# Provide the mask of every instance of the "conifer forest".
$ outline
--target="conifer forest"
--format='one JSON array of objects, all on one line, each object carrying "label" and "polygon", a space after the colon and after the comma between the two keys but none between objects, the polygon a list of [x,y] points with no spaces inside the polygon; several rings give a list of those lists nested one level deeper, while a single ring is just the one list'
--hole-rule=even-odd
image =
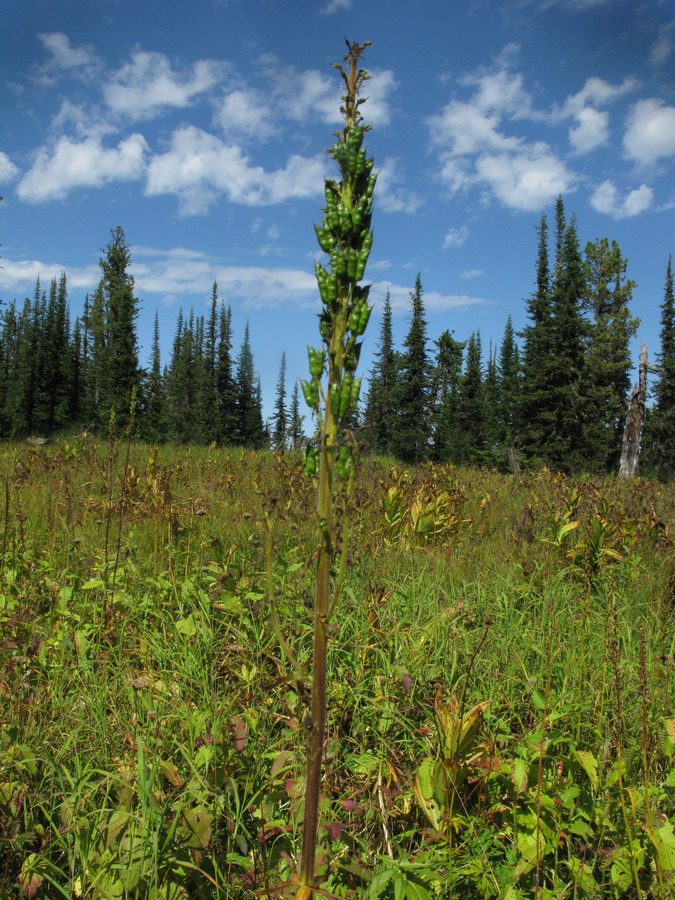
[{"label": "conifer forest", "polygon": [[[421,275],[411,291],[406,337],[394,344],[390,296],[374,316],[366,270],[377,222],[377,170],[370,154],[361,62],[368,45],[349,42],[338,72],[345,95],[316,233],[316,347],[308,347],[306,373],[290,373],[281,346],[272,414],[265,417],[249,327],[234,335],[231,308],[215,282],[202,313],[179,311],[168,358],[162,359],[157,316],[149,360],[139,358],[138,303],[126,231],[116,226],[101,254],[99,286],[75,309],[66,275],[0,307],[0,899],[167,900],[291,898],[298,900],[626,900],[675,898],[675,302],[671,259],[664,259],[659,347],[649,365],[649,389],[633,388],[637,329],[629,262],[611,237],[584,242],[563,197],[539,221],[523,330],[507,318],[499,341],[448,329],[429,335]],[[640,468],[635,477],[618,477],[630,402]],[[366,328],[377,330],[375,353],[361,358]]]}]

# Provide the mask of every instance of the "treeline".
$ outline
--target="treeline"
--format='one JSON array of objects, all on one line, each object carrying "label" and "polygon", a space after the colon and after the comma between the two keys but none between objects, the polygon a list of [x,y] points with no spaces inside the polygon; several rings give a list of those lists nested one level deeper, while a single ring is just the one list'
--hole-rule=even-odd
[{"label": "treeline", "polygon": [[[558,198],[552,242],[546,214],[538,226],[535,290],[526,301],[528,324],[517,336],[509,316],[500,345],[487,347],[486,359],[479,331],[460,341],[447,330],[429,348],[422,287],[419,275],[411,299],[410,326],[401,351],[393,346],[391,304],[386,299],[375,363],[371,375],[363,425],[364,440],[371,451],[414,463],[430,460],[513,469],[521,464],[547,467],[566,472],[617,472],[630,387],[632,362],[628,346],[640,323],[628,309],[635,283],[626,277],[626,262],[617,243],[604,238],[587,244],[582,254],[574,218],[567,222],[562,198]],[[669,259],[662,313],[660,375],[644,428],[642,470],[666,478],[675,478],[675,319],[671,263]]]},{"label": "treeline", "polygon": [[[448,329],[432,342],[427,335],[422,283],[419,275],[412,293],[409,329],[401,349],[394,347],[391,301],[385,300],[377,351],[362,412],[351,424],[368,451],[415,463],[430,460],[510,469],[543,465],[566,472],[617,472],[633,364],[628,348],[639,324],[629,307],[635,283],[626,277],[627,264],[617,243],[604,238],[587,243],[582,253],[574,218],[567,222],[563,200],[559,198],[551,237],[546,214],[539,223],[534,292],[526,299],[527,326],[517,335],[509,316],[500,343],[484,348],[478,331],[460,340]],[[116,228],[100,259],[101,279],[93,294],[85,298],[82,314],[71,322],[65,273],[45,290],[38,279],[33,297],[0,308],[0,437],[49,436],[67,429],[94,427],[104,434],[112,420],[119,434],[133,416],[134,434],[148,442],[217,443],[281,449],[305,443],[297,379],[288,399],[285,355],[281,360],[273,416],[267,423],[263,416],[260,380],[255,370],[248,323],[237,355],[233,352],[232,309],[219,299],[215,282],[206,316],[179,313],[168,366],[161,363],[157,315],[148,367],[139,364],[136,325],[138,306],[124,231]],[[660,376],[655,380],[644,429],[641,472],[666,479],[675,478],[675,310],[671,263],[669,259],[661,315]]]},{"label": "treeline", "polygon": [[[263,419],[260,380],[255,370],[248,323],[237,358],[233,355],[232,309],[219,301],[214,283],[208,316],[179,313],[168,367],[161,366],[157,315],[149,367],[139,365],[136,325],[138,303],[129,269],[131,257],[122,228],[114,229],[100,262],[101,279],[93,295],[85,298],[83,312],[71,324],[65,273],[45,291],[38,278],[32,298],[26,298],[20,310],[14,302],[3,308],[0,320],[0,437],[13,438],[29,435],[49,436],[69,428],[93,428],[104,432],[112,420],[117,433],[122,432],[133,415],[135,435],[150,442],[230,443],[256,448],[267,446],[273,437]],[[294,404],[284,424],[283,440],[300,440],[302,422],[296,390]]]}]

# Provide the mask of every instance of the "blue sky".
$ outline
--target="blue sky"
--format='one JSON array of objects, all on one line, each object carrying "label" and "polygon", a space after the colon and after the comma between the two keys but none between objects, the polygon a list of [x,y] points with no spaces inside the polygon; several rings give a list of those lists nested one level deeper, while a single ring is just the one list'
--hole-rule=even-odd
[{"label": "blue sky", "polygon": [[[306,344],[319,344],[313,258],[321,258],[311,223],[320,221],[324,176],[334,172],[325,152],[339,123],[340,78],[330,64],[344,56],[344,39],[374,42],[363,61],[371,74],[363,117],[374,126],[367,143],[380,171],[373,222],[375,241],[366,277],[378,306],[389,289],[394,306],[396,340],[406,336],[410,289],[421,272],[431,340],[447,327],[461,340],[480,329],[483,345],[500,342],[508,314],[523,328],[526,298],[533,290],[537,222],[562,193],[568,214],[576,214],[581,244],[602,237],[617,240],[628,260],[628,276],[636,281],[632,310],[642,321],[638,338],[658,351],[659,313],[668,256],[675,248],[675,6],[671,0],[236,0],[6,0],[2,10],[0,142],[0,298],[6,301],[31,295],[38,274],[44,284],[66,270],[74,316],[99,279],[98,260],[113,228],[121,225],[131,247],[138,299],[141,361],[146,364],[157,309],[165,364],[180,307],[204,313],[214,278],[232,311],[237,351],[247,318],[269,415],[282,351],[288,358],[289,381],[306,373]],[[381,324],[376,310],[369,327],[361,366],[369,368]]]}]

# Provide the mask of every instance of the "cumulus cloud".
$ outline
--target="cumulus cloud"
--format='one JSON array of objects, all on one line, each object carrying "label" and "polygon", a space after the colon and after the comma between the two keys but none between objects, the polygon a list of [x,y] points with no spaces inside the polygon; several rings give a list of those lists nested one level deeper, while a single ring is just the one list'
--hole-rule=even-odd
[{"label": "cumulus cloud", "polygon": [[131,62],[124,65],[103,88],[104,99],[111,110],[133,119],[153,116],[166,107],[184,108],[190,105],[196,97],[212,88],[222,80],[224,73],[224,63],[212,60],[201,60],[196,62],[188,72],[175,72],[165,54],[156,52],[136,51],[132,56]]},{"label": "cumulus cloud", "polygon": [[270,137],[278,131],[273,121],[274,117],[273,109],[260,92],[252,89],[240,89],[229,92],[221,101],[215,115],[214,120],[226,136],[234,135],[245,138],[250,138],[260,141]]},{"label": "cumulus cloud", "polygon": [[508,208],[524,211],[536,211],[554,200],[557,195],[576,189],[578,177],[546,142],[529,140],[522,134],[513,133],[515,124],[525,120],[555,124],[571,116],[577,119],[570,136],[577,153],[587,152],[607,140],[608,116],[604,110],[597,110],[589,105],[591,99],[606,102],[629,89],[629,81],[617,87],[596,79],[589,79],[582,91],[567,101],[564,109],[539,111],[534,108],[531,95],[524,86],[522,76],[511,70],[514,47],[492,70],[484,70],[465,76],[461,83],[474,89],[468,101],[453,98],[428,121],[431,144],[439,155],[439,178],[452,194],[475,186],[482,190],[484,200],[493,197]]},{"label": "cumulus cloud", "polygon": [[666,106],[663,100],[652,98],[636,102],[629,114],[623,143],[626,156],[643,165],[650,165],[663,158],[675,155],[675,106]]},{"label": "cumulus cloud", "polygon": [[[340,111],[341,99],[344,89],[334,76],[315,70],[300,71],[280,63],[275,57],[267,56],[262,60],[265,74],[269,82],[269,102],[278,118],[304,121],[317,117],[327,124],[338,124],[342,122]],[[370,78],[365,84],[362,93],[367,99],[367,122],[377,127],[387,125],[391,118],[390,95],[397,85],[392,70],[369,70]]]},{"label": "cumulus cloud", "polygon": [[92,265],[85,267],[68,267],[54,263],[47,263],[36,260],[14,260],[4,257],[0,271],[0,291],[5,292],[5,296],[27,295],[32,292],[38,277],[43,285],[47,285],[52,279],[58,279],[62,272],[66,271],[69,289],[86,291],[94,289],[100,280],[101,272],[98,265]]},{"label": "cumulus cloud", "polygon": [[[492,302],[483,298],[462,294],[445,294],[437,291],[425,290],[424,295],[424,303],[427,311],[441,312],[446,310],[459,309],[480,305],[488,305]],[[394,284],[387,282],[374,282],[370,294],[371,299],[382,301],[388,291],[393,313],[410,313],[410,299],[411,287]]]},{"label": "cumulus cloud", "polygon": [[467,239],[469,234],[469,230],[467,226],[462,226],[458,228],[451,228],[444,237],[443,248],[455,248],[463,246]]},{"label": "cumulus cloud", "polygon": [[378,174],[376,200],[378,209],[388,212],[400,212],[413,213],[417,211],[421,205],[421,199],[416,193],[407,189],[401,185],[403,179],[399,171],[397,160],[393,158],[387,158],[381,167],[375,169]]},{"label": "cumulus cloud", "polygon": [[67,35],[61,32],[50,32],[37,35],[41,42],[51,55],[51,66],[63,70],[71,70],[98,64],[98,58],[92,49],[84,46],[73,48]]},{"label": "cumulus cloud", "polygon": [[585,107],[578,112],[576,116],[577,122],[576,126],[572,127],[569,132],[569,139],[576,153],[581,154],[589,152],[606,143],[609,135],[608,127],[609,123],[609,114],[605,111],[600,111],[590,107]]},{"label": "cumulus cloud", "polygon": [[172,193],[179,196],[183,214],[205,213],[219,195],[225,195],[230,202],[251,206],[279,203],[289,199],[302,199],[319,196],[324,176],[324,159],[321,155],[310,158],[291,156],[283,169],[267,172],[261,167],[252,165],[239,146],[225,144],[215,136],[193,126],[188,126],[174,131],[169,151],[155,157],[149,162],[146,194],[152,195]]},{"label": "cumulus cloud", "polygon": [[539,142],[516,154],[485,155],[479,158],[476,164],[476,179],[489,187],[494,195],[507,207],[521,211],[537,211],[552,201],[558,195],[567,193],[575,187],[577,178],[551,151],[546,144]]},{"label": "cumulus cloud", "polygon": [[11,160],[8,155],[1,151],[0,152],[0,183],[3,183],[11,181],[18,176],[19,172],[18,168]]},{"label": "cumulus cloud", "polygon": [[580,155],[591,151],[607,143],[609,139],[609,115],[606,110],[597,108],[606,106],[635,89],[638,83],[634,78],[626,78],[621,84],[615,85],[597,77],[590,77],[581,90],[567,98],[561,110],[552,114],[553,122],[557,119],[574,118],[575,124],[569,129],[569,139],[575,152]]},{"label": "cumulus cloud", "polygon": [[616,219],[628,218],[638,215],[651,207],[653,200],[653,190],[645,184],[627,193],[625,197],[621,198],[618,190],[611,180],[604,180],[595,190],[590,199],[592,207],[597,211],[611,216]]},{"label": "cumulus cloud", "polygon": [[104,148],[100,136],[93,136],[78,143],[65,136],[61,138],[50,148],[40,150],[32,167],[19,182],[17,192],[22,201],[37,202],[64,198],[75,187],[100,187],[109,182],[139,179],[145,168],[146,140],[139,134],[133,134],[113,148]]}]

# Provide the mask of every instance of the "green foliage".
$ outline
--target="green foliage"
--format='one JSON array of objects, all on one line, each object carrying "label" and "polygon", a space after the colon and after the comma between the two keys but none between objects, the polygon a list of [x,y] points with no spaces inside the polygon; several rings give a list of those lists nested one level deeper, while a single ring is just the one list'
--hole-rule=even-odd
[{"label": "green foliage", "polygon": [[[673,492],[655,482],[568,478],[544,472],[513,476],[432,464],[395,471],[366,458],[352,506],[350,556],[339,611],[332,619],[327,684],[331,719],[317,861],[321,887],[337,897],[531,897],[544,892],[614,899],[635,892],[635,872],[643,895],[667,899],[673,887],[675,748],[671,617]],[[20,900],[31,884],[36,896],[247,898],[291,880],[301,847],[304,730],[311,637],[305,603],[313,585],[315,487],[302,476],[300,454],[276,455],[239,449],[131,445],[129,458],[90,437],[33,447],[4,445],[0,456],[0,884],[9,900]],[[265,555],[268,514],[271,522],[274,583],[281,632],[300,668],[289,671],[270,620]]]},{"label": "green foliage", "polygon": [[393,446],[396,456],[404,462],[421,462],[429,458],[432,426],[431,417],[430,368],[427,350],[427,330],[421,278],[418,272],[414,289],[411,293],[411,314],[409,331],[404,341],[404,350],[401,356],[398,381],[397,402],[398,414]]},{"label": "green foliage", "polygon": [[645,431],[645,468],[664,480],[671,480],[675,475],[675,294],[673,288],[672,255],[667,266],[663,301],[661,308],[660,352],[657,356],[660,372],[653,390],[654,406],[647,420]]}]

